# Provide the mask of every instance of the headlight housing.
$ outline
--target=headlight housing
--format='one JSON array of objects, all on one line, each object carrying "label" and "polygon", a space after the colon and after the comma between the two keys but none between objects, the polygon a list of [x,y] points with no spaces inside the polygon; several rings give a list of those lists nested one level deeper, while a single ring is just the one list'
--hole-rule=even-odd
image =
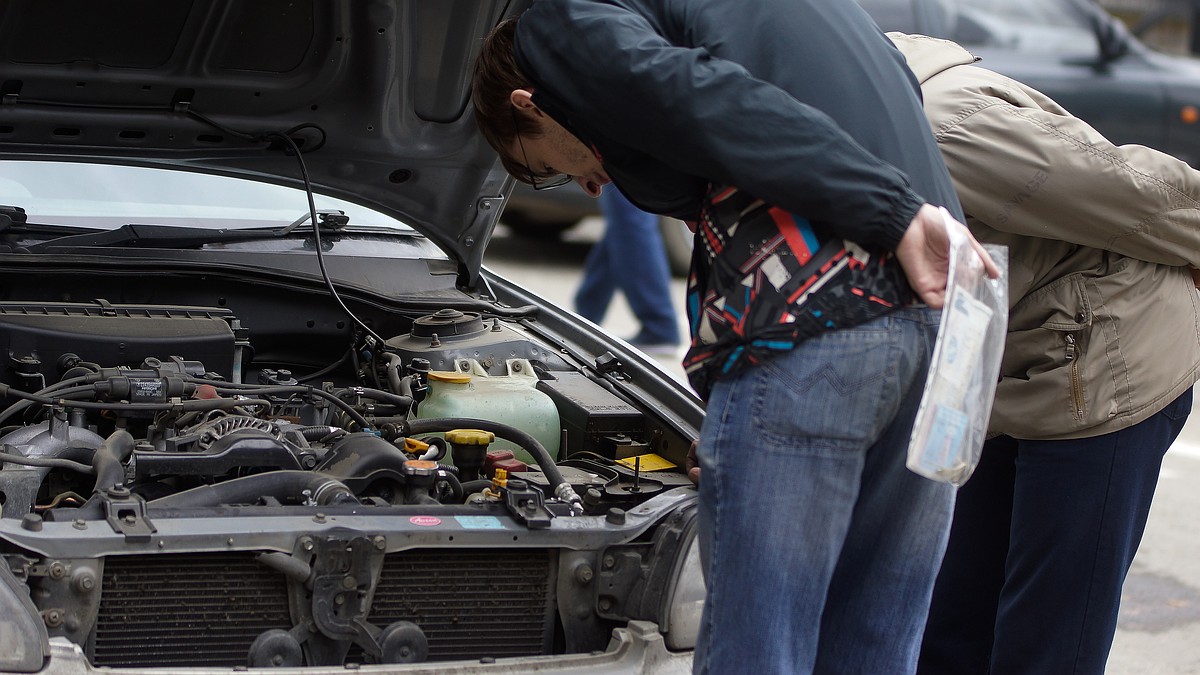
[{"label": "headlight housing", "polygon": [[695,648],[706,595],[706,586],[701,562],[699,541],[694,519],[687,531],[685,545],[680,548],[682,554],[677,558],[670,589],[665,598],[664,624],[661,628],[665,634],[666,645],[672,650],[687,650]]},{"label": "headlight housing", "polygon": [[46,627],[24,584],[20,583],[10,569],[6,560],[0,557],[0,671],[11,672],[36,672],[42,669],[49,654],[49,640]]}]

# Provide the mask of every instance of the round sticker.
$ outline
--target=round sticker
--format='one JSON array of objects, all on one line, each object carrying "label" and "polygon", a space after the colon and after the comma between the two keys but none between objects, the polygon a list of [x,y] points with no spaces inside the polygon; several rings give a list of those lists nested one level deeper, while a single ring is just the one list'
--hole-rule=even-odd
[{"label": "round sticker", "polygon": [[425,527],[430,527],[440,525],[442,521],[440,518],[432,516],[414,516],[409,519],[409,522],[415,525]]}]

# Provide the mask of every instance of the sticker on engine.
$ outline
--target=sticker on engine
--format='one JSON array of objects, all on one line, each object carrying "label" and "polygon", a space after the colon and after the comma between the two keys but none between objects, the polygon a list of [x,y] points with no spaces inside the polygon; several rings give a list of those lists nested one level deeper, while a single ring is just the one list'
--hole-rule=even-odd
[{"label": "sticker on engine", "polygon": [[[636,457],[625,458],[616,460],[620,464],[632,469],[636,466],[642,471],[658,471],[677,467],[677,465],[664,458],[656,454],[651,453]],[[640,462],[634,461],[640,458]]]},{"label": "sticker on engine", "polygon": [[423,527],[431,527],[439,525],[443,522],[440,518],[432,516],[413,516],[408,520],[411,524]]},{"label": "sticker on engine", "polygon": [[454,518],[463,528],[470,529],[504,529],[504,525],[499,518],[492,516],[455,516]]}]

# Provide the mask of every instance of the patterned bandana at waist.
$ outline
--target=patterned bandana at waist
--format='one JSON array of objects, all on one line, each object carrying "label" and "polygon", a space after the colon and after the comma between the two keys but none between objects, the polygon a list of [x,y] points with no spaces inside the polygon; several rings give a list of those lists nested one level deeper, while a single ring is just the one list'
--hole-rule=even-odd
[{"label": "patterned bandana at waist", "polygon": [[818,334],[863,323],[897,308],[914,304],[915,297],[897,260],[891,252],[871,252],[851,241],[834,238],[816,229],[808,220],[769,205],[732,187],[711,188],[698,225],[687,294],[687,307],[692,343],[683,364],[692,386],[706,401],[714,379],[737,373]]}]

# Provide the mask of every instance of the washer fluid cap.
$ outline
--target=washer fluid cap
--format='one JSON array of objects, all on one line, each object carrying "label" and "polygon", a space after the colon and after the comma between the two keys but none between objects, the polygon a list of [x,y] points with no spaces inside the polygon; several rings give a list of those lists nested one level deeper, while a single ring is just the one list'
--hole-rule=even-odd
[{"label": "washer fluid cap", "polygon": [[458,384],[466,384],[471,382],[472,376],[470,373],[463,373],[455,371],[431,371],[427,375],[428,379],[440,382],[444,382]]}]

